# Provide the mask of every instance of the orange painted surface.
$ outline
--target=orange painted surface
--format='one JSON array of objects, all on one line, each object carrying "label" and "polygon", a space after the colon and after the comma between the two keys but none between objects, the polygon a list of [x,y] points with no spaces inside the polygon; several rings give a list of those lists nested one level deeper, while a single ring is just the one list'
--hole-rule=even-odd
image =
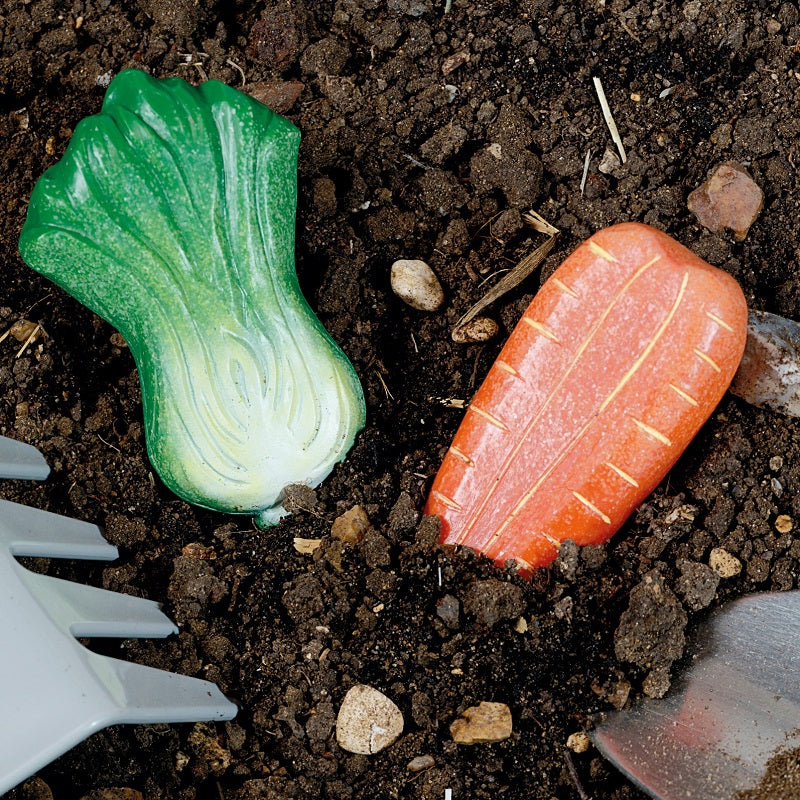
[{"label": "orange painted surface", "polygon": [[517,325],[469,407],[431,489],[425,512],[442,517],[442,543],[466,545],[502,564],[515,559],[523,572],[552,562],[560,542],[569,538],[582,545],[607,541],[660,482],[719,402],[740,363],[746,337],[747,309],[742,290],[731,276],[709,265],[665,234],[640,223],[625,223],[599,231],[570,255],[544,284]]}]

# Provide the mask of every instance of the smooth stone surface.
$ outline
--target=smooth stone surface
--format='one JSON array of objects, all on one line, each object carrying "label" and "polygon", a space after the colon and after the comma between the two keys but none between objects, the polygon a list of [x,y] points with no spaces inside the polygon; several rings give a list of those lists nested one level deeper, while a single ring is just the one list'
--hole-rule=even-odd
[{"label": "smooth stone surface", "polygon": [[415,773],[432,767],[435,765],[435,761],[433,757],[429,755],[422,755],[414,758],[408,763],[407,767],[410,772]]},{"label": "smooth stone surface", "polygon": [[419,260],[400,259],[392,263],[390,280],[393,292],[408,305],[418,310],[430,312],[437,310],[444,301],[444,292],[440,283],[434,272],[426,262]]},{"label": "smooth stone surface", "polygon": [[402,733],[404,725],[402,714],[396,704],[378,690],[362,684],[354,685],[347,693],[340,708],[336,723],[336,736],[338,744],[348,752],[367,755],[379,752],[395,742]]},{"label": "smooth stone surface", "polygon": [[355,544],[362,541],[367,531],[370,527],[370,521],[366,512],[360,505],[355,505],[335,519],[332,525],[331,532],[332,537],[346,543]]},{"label": "smooth stone surface", "polygon": [[730,387],[730,391],[753,405],[770,408],[795,417],[800,416],[800,325],[794,321],[763,311],[749,311],[746,347],[740,365]]},{"label": "smooth stone surface", "polygon": [[513,729],[513,724],[510,710],[508,706],[502,703],[482,701],[479,705],[468,708],[450,725],[450,731],[454,741],[458,744],[468,745],[503,741],[511,736]]},{"label": "smooth stone surface", "polygon": [[716,234],[727,228],[733,231],[736,239],[740,241],[744,239],[763,207],[764,196],[762,191],[749,174],[745,168],[733,162],[725,162],[717,166],[707,181],[688,196],[688,207],[703,226]]}]

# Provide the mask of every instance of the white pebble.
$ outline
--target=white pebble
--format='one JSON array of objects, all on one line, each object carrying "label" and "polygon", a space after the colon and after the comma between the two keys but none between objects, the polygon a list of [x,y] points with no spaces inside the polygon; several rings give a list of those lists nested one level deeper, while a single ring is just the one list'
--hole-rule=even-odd
[{"label": "white pebble", "polygon": [[397,296],[411,307],[424,311],[436,311],[444,301],[444,292],[438,279],[428,264],[421,260],[400,259],[394,262],[391,268],[391,288]]},{"label": "white pebble", "polygon": [[352,687],[347,693],[340,707],[336,723],[336,736],[338,744],[348,752],[367,755],[377,753],[395,742],[403,731],[404,721],[399,708],[387,697],[379,691],[369,686],[359,684]]}]

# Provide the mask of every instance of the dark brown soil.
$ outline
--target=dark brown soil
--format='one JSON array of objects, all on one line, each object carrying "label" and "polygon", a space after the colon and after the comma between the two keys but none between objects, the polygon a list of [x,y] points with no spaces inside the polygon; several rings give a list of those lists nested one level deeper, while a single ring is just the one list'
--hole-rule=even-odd
[{"label": "dark brown soil", "polygon": [[754,789],[737,793],[735,800],[781,800],[786,797],[796,797],[800,791],[800,750],[796,748],[786,748],[778,751],[768,762],[766,772],[760,784]]},{"label": "dark brown soil", "polygon": [[[665,482],[607,547],[564,548],[559,562],[527,583],[468,554],[438,549],[435,521],[419,519],[427,489],[463,412],[453,400],[468,401],[541,280],[538,273],[491,309],[502,335],[486,345],[456,345],[449,336],[453,324],[485,290],[483,280],[508,267],[542,241],[521,223],[520,212],[532,207],[563,232],[541,272],[546,276],[577,243],[599,227],[634,218],[661,228],[740,281],[752,306],[800,318],[798,135],[800,131],[800,15],[797,4],[746,0],[668,3],[639,0],[454,0],[447,14],[444,0],[237,1],[191,0],[3,0],[0,15],[0,126],[3,138],[0,334],[22,317],[41,324],[47,335],[25,348],[11,336],[0,344],[0,432],[38,445],[54,469],[44,485],[4,483],[3,497],[102,524],[122,556],[110,566],[40,562],[37,569],[160,601],[182,629],[172,640],[96,644],[105,653],[216,681],[243,706],[232,724],[116,727],[95,735],[8,797],[73,800],[105,787],[128,787],[150,800],[268,800],[395,798],[515,798],[643,798],[593,750],[571,756],[579,788],[563,754],[568,735],[586,728],[593,714],[641,695],[665,692],[689,629],[708,608],[743,592],[796,587],[800,543],[774,526],[777,515],[800,516],[800,425],[727,397]],[[197,82],[209,76],[269,97],[302,129],[297,265],[308,299],[353,361],[367,396],[368,422],[351,454],[303,509],[271,530],[188,506],[171,495],[152,473],[144,448],[138,380],[131,356],[109,326],[24,266],[16,242],[33,182],[61,155],[79,118],[98,110],[109,77],[130,66]],[[701,229],[684,200],[719,161],[744,163],[765,193],[765,208],[743,243]],[[406,718],[399,742],[374,757],[351,755],[338,748],[332,728],[341,697],[358,682],[389,694]],[[404,306],[389,290],[389,265],[398,257],[426,259],[440,275],[449,299],[441,311],[427,315]],[[484,700],[509,704],[515,733],[502,744],[454,745],[448,725],[464,708]],[[624,166],[597,169],[611,141],[591,84],[600,76],[630,157]],[[362,545],[343,546],[328,537],[333,519],[357,503],[365,507],[373,526]],[[713,547],[723,547],[743,563],[741,575],[718,582],[706,567]],[[498,578],[506,584],[488,616],[470,597],[496,589]],[[324,539],[314,557],[295,552],[293,537]],[[415,774],[406,765],[418,755],[431,755],[434,765]],[[583,196],[580,185],[586,151],[592,154]]]}]

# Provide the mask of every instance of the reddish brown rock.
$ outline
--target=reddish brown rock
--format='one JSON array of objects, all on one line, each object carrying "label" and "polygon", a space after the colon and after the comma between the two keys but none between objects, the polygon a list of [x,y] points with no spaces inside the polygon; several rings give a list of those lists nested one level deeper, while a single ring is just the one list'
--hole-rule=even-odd
[{"label": "reddish brown rock", "polygon": [[286,81],[278,80],[269,80],[251,84],[246,87],[246,92],[255,99],[263,103],[277,113],[284,114],[291,110],[304,88],[304,84],[295,80]]},{"label": "reddish brown rock", "polygon": [[707,181],[688,196],[688,207],[702,225],[714,233],[718,233],[725,229],[732,230],[737,240],[742,241],[763,207],[763,192],[744,168],[734,162],[725,162],[717,166]]}]

